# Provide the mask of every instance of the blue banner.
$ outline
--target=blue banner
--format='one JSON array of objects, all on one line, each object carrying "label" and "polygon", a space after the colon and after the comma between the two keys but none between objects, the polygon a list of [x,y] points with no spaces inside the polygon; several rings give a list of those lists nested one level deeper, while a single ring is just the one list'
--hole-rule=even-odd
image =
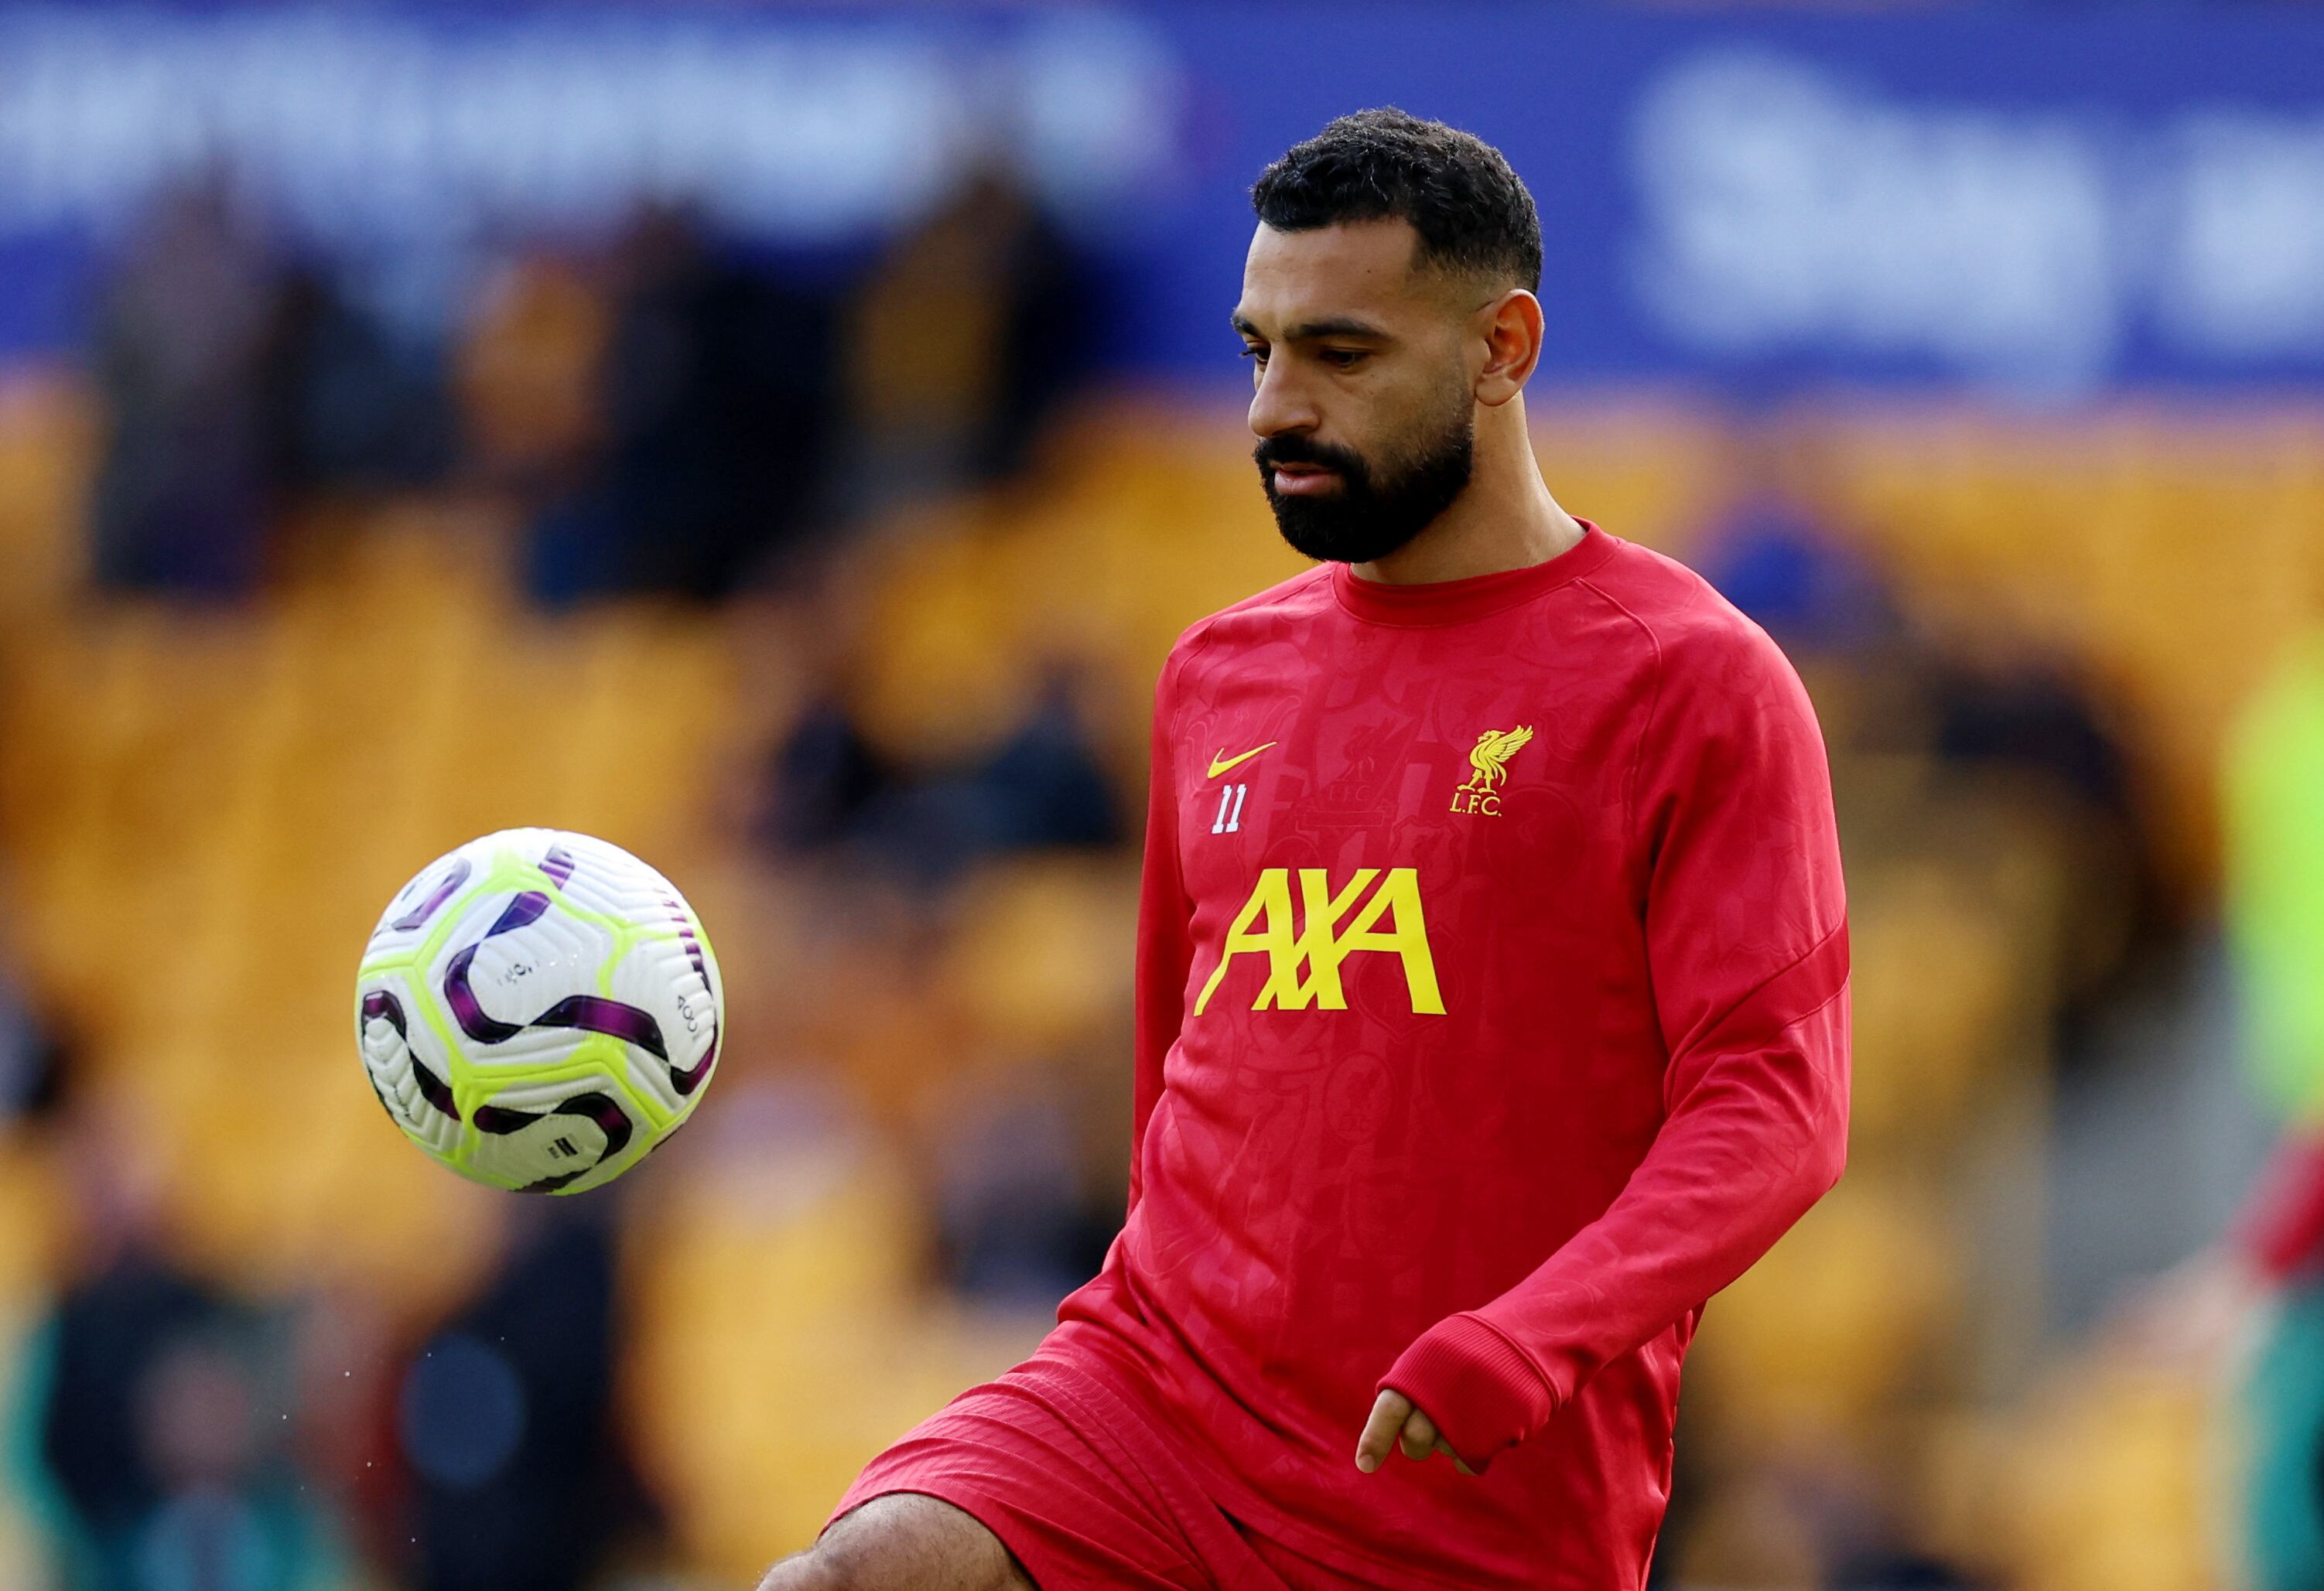
[{"label": "blue banner", "polygon": [[1704,382],[1746,399],[1820,385],[1969,386],[2061,398],[2126,385],[2324,387],[2324,20],[2295,13],[1934,11],[1903,15],[1526,8],[1480,3],[1414,7],[1262,5],[977,13],[541,9],[37,9],[0,13],[0,346],[23,352],[72,341],[86,263],[160,182],[206,164],[235,172],[285,234],[328,250],[444,262],[495,239],[602,227],[642,196],[696,200],[735,233],[787,249],[859,248],[906,223],[969,163],[1003,154],[1022,168],[1123,284],[1090,335],[1130,370],[1231,382],[1240,373],[1226,324],[1251,222],[1244,191],[1265,161],[1342,110],[1390,102],[1468,127],[1504,148],[1537,197],[1548,240],[1549,377],[1568,382]]}]

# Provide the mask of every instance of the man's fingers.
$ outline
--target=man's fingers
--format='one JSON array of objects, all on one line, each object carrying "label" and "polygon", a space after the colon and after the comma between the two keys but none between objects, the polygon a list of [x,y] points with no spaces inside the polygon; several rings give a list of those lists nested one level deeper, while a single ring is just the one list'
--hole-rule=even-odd
[{"label": "man's fingers", "polygon": [[1466,1464],[1441,1437],[1434,1445],[1434,1451],[1443,1454],[1452,1460],[1457,1471],[1465,1476],[1474,1476],[1477,1472]]},{"label": "man's fingers", "polygon": [[1356,1455],[1357,1468],[1365,1473],[1375,1472],[1391,1450],[1413,1410],[1410,1402],[1394,1390],[1384,1390],[1378,1397],[1359,1441]]},{"label": "man's fingers", "polygon": [[1442,1436],[1431,1418],[1399,1393],[1388,1389],[1379,1394],[1358,1444],[1356,1465],[1364,1473],[1374,1473],[1392,1450],[1399,1447],[1406,1458],[1419,1463],[1438,1453],[1449,1458],[1460,1473],[1472,1476],[1477,1472],[1462,1460]]}]

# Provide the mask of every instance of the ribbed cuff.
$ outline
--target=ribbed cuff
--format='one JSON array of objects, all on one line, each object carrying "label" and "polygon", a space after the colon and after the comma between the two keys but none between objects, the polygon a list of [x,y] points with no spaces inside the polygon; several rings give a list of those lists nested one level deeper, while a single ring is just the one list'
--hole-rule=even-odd
[{"label": "ribbed cuff", "polygon": [[1473,1316],[1452,1315],[1416,1339],[1380,1382],[1379,1390],[1394,1388],[1431,1418],[1443,1439],[1471,1468],[1482,1471],[1496,1454],[1538,1429],[1555,1409],[1555,1396],[1535,1365],[1499,1332]]}]

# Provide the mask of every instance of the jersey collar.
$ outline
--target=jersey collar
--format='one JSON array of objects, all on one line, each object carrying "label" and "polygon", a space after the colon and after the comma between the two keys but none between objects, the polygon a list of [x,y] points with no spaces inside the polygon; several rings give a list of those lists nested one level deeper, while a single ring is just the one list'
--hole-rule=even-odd
[{"label": "jersey collar", "polygon": [[1344,562],[1331,565],[1331,582],[1339,604],[1357,618],[1379,623],[1405,626],[1429,626],[1466,621],[1514,606],[1591,573],[1610,555],[1618,540],[1589,520],[1576,518],[1583,531],[1582,540],[1555,556],[1537,565],[1445,582],[1413,584],[1383,583],[1359,577]]}]

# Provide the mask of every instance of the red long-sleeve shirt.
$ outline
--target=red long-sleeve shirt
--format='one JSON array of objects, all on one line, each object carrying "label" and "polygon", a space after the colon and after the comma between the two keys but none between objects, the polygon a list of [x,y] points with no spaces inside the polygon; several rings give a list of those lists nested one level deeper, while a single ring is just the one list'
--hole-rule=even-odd
[{"label": "red long-sleeve shirt", "polygon": [[[1135,1135],[1130,1216],[1101,1275],[1065,1302],[1061,1332],[1133,1370],[1236,1518],[1314,1559],[1383,1586],[1640,1587],[1667,1499],[1679,1366],[1702,1310],[1835,1182],[1843,1164],[1849,1060],[1845,908],[1823,745],[1803,686],[1769,639],[1683,566],[1588,525],[1579,546],[1535,567],[1437,584],[1392,587],[1323,565],[1194,626],[1176,646],[1158,684],[1138,956]],[[1407,1393],[1481,1476],[1393,1458],[1372,1476],[1352,1467],[1355,1439],[1382,1384]]]},{"label": "red long-sleeve shirt", "polygon": [[2266,1280],[2277,1285],[2309,1280],[2324,1265],[2324,1133],[2311,1129],[2287,1136],[2258,1178],[2236,1219],[2231,1241]]}]

